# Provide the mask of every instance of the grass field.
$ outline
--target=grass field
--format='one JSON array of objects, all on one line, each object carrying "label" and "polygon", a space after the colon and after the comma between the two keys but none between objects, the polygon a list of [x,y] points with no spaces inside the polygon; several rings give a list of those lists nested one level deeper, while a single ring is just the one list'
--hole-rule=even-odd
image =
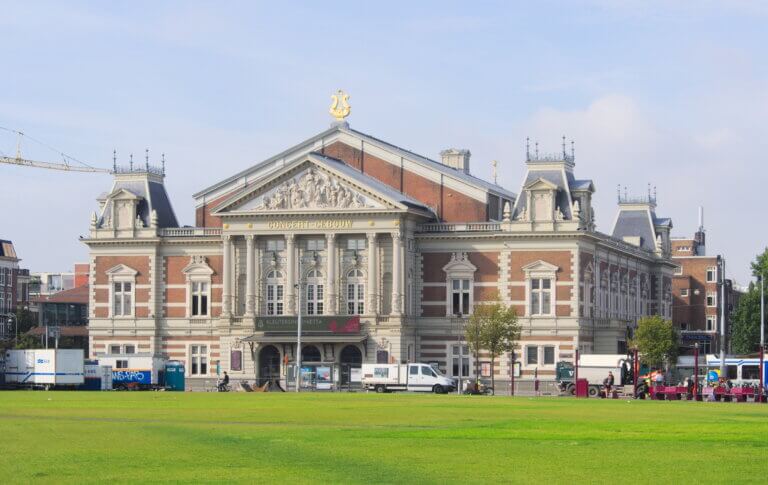
[{"label": "grass field", "polygon": [[52,482],[198,481],[368,483],[401,482],[437,483],[454,482],[542,482],[559,483],[620,481],[670,483],[768,481],[768,406],[757,404],[579,400],[572,399],[445,396],[425,395],[321,394],[14,392],[0,392],[0,483],[39,481]]}]

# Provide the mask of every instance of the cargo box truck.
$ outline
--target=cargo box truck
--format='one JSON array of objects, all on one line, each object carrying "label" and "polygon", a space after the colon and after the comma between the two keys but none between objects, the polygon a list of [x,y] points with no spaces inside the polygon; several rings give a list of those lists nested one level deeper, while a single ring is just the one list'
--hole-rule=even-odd
[{"label": "cargo box truck", "polygon": [[42,387],[46,389],[56,387],[75,387],[84,384],[84,351],[80,349],[29,349],[25,350],[5,350],[5,375],[6,385],[14,387]]},{"label": "cargo box truck", "polygon": [[99,356],[99,364],[111,366],[112,370],[112,385],[115,390],[142,390],[155,389],[160,388],[163,381],[162,376],[165,363],[164,359],[150,355],[132,354],[107,354],[109,355]]},{"label": "cargo box truck", "polygon": [[362,364],[362,383],[364,388],[368,390],[374,390],[378,393],[394,391],[410,391],[444,393],[455,390],[456,383],[451,379],[444,376],[427,364],[419,363],[411,363],[407,364]]}]

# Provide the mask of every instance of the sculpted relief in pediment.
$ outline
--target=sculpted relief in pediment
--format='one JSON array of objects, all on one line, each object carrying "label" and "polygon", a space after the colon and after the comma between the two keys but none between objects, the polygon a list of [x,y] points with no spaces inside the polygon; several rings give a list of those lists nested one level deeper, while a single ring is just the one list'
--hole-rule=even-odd
[{"label": "sculpted relief in pediment", "polygon": [[342,183],[339,179],[313,168],[309,168],[296,176],[285,181],[244,206],[243,209],[271,211],[272,210],[317,209],[376,208],[383,208],[381,204]]}]

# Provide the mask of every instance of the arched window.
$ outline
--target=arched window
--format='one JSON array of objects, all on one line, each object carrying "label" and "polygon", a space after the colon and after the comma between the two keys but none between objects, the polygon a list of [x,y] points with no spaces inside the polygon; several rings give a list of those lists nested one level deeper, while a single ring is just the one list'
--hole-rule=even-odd
[{"label": "arched window", "polygon": [[306,282],[306,313],[309,315],[322,315],[324,312],[324,294],[323,275],[321,271],[313,269],[307,273]]},{"label": "arched window", "polygon": [[309,362],[319,362],[322,360],[320,351],[316,346],[312,345],[308,345],[302,349],[301,356],[302,363]]},{"label": "arched window", "polygon": [[347,273],[347,314],[352,315],[360,315],[364,313],[365,288],[364,283],[364,279],[362,271],[358,269],[353,269]]},{"label": "arched window", "polygon": [[266,295],[267,315],[283,315],[284,300],[283,302],[284,295],[283,276],[282,272],[276,270],[272,270],[268,272],[266,279]]}]

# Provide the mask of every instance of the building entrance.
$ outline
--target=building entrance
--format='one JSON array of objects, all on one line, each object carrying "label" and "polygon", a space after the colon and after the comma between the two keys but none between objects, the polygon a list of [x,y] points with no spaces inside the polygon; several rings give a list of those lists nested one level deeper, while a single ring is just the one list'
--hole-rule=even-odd
[{"label": "building entrance", "polygon": [[261,349],[259,356],[259,372],[258,385],[262,385],[268,382],[273,382],[280,379],[280,354],[277,348],[271,344]]}]

